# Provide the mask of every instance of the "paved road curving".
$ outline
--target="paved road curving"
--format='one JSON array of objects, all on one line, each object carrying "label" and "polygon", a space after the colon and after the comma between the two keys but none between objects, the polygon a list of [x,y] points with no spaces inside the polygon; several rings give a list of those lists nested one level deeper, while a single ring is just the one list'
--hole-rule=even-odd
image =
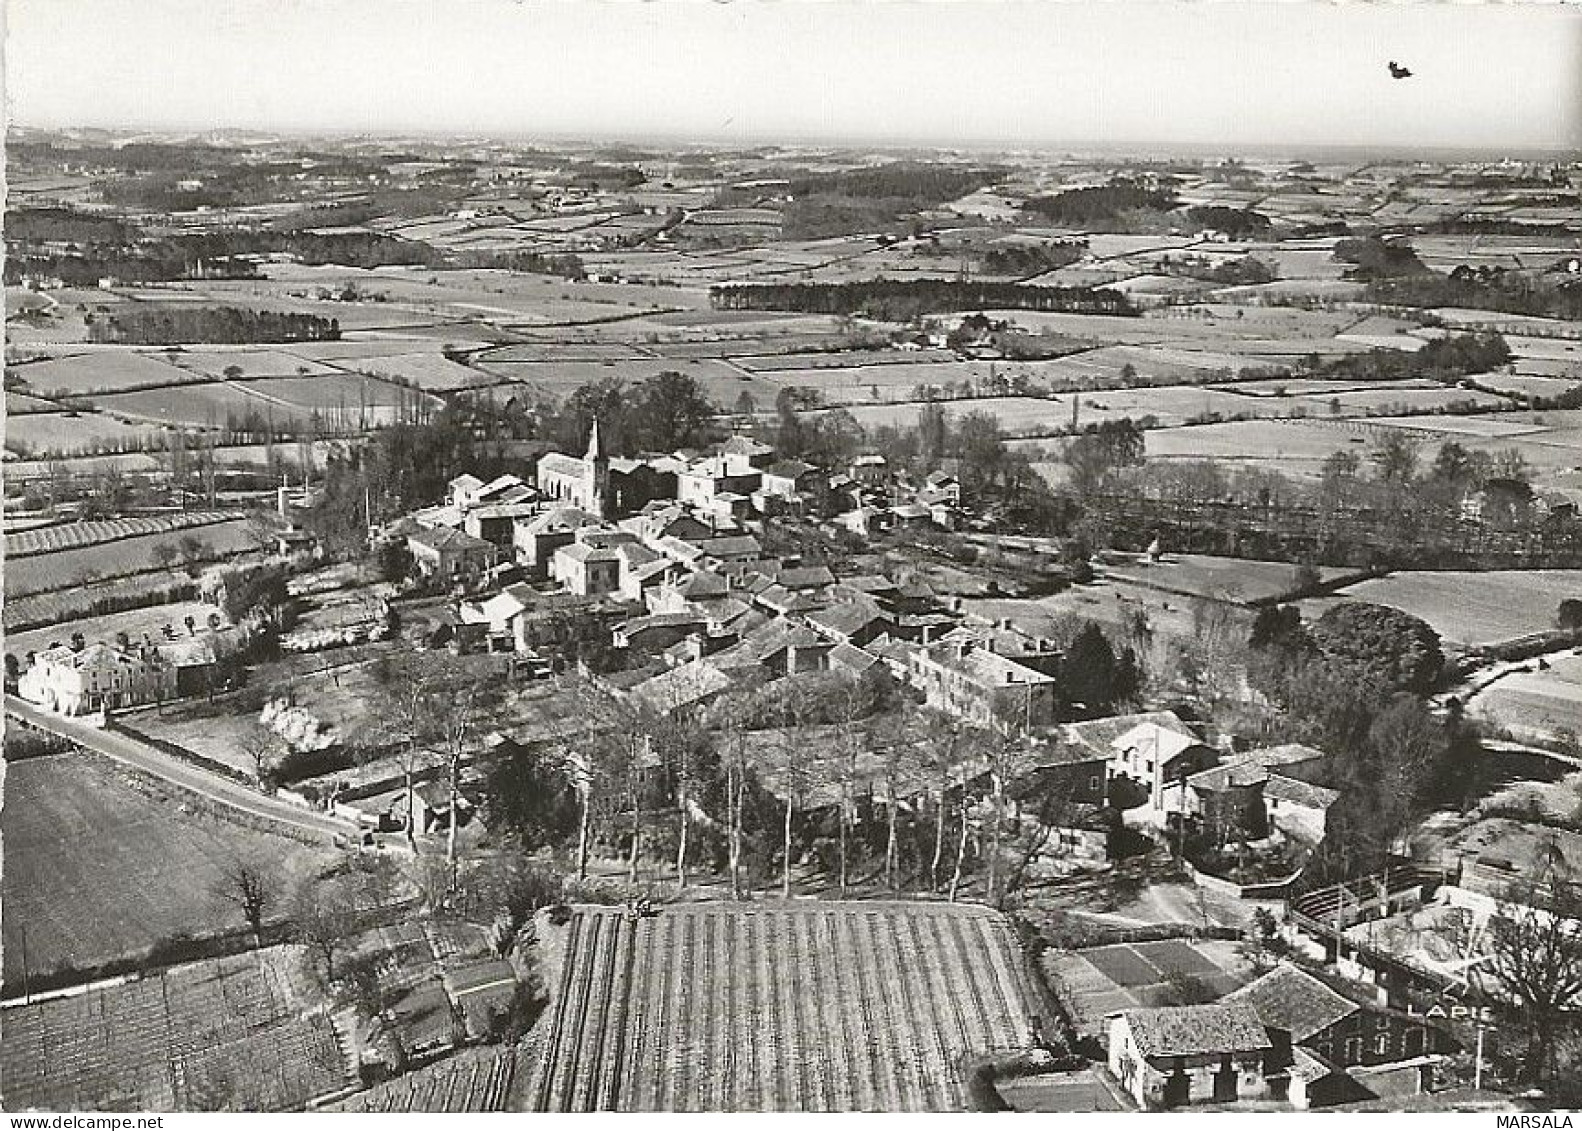
[{"label": "paved road curving", "polygon": [[5,697],[5,713],[110,758],[153,775],[170,784],[215,803],[293,831],[326,840],[353,835],[357,830],[353,823],[327,814],[308,810],[259,793],[243,785],[207,771],[115,730],[105,731],[41,709],[9,693]]}]

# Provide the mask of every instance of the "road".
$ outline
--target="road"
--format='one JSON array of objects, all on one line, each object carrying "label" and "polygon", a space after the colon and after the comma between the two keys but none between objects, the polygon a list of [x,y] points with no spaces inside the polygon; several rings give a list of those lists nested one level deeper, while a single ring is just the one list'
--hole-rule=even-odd
[{"label": "road", "polygon": [[9,693],[5,697],[5,713],[121,763],[150,774],[174,786],[212,802],[279,826],[325,840],[355,835],[357,829],[351,822],[323,813],[311,811],[259,793],[243,785],[207,771],[121,733],[102,730],[38,708]]}]

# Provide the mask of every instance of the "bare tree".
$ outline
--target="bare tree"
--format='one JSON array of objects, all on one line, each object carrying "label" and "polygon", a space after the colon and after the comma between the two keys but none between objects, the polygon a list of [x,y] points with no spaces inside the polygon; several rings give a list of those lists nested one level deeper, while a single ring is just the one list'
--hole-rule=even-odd
[{"label": "bare tree", "polygon": [[264,861],[248,857],[234,856],[223,862],[210,890],[217,899],[240,910],[254,938],[255,947],[262,947],[262,932],[266,916],[278,901],[280,893],[277,874],[272,866]]},{"label": "bare tree", "polygon": [[355,894],[342,879],[324,881],[310,881],[297,888],[292,907],[293,934],[323,966],[325,979],[333,982],[336,977],[335,959],[343,950],[347,940],[357,927],[357,903]]},{"label": "bare tree", "polygon": [[238,743],[251,768],[255,782],[262,786],[273,769],[284,746],[283,740],[264,725],[255,721],[243,731]]},{"label": "bare tree", "polygon": [[1552,1075],[1554,1039],[1566,1015],[1582,1001],[1582,888],[1574,871],[1557,850],[1542,851],[1527,874],[1510,886],[1486,929],[1489,958],[1485,968],[1487,977],[1520,1005],[1528,1035],[1528,1050],[1523,1068],[1539,1083]]}]

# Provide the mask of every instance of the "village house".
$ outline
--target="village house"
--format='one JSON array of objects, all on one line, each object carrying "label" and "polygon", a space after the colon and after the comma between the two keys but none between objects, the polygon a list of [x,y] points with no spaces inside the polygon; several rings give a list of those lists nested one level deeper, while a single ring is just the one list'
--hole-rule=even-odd
[{"label": "village house", "polygon": [[1110,1071],[1142,1109],[1172,1109],[1196,1103],[1224,1104],[1256,1099],[1285,1099],[1278,1086],[1272,1090],[1267,1076],[1280,1059],[1275,1042],[1252,1006],[1245,1004],[1214,1004],[1127,1010],[1110,1019],[1108,1061]]},{"label": "village house", "polygon": [[425,577],[447,579],[475,577],[492,567],[495,561],[496,550],[493,544],[467,534],[463,531],[444,527],[431,528],[408,535],[407,545],[417,568]]},{"label": "village house", "polygon": [[531,575],[541,577],[547,573],[551,559],[557,550],[572,543],[580,529],[599,526],[602,522],[594,515],[576,506],[558,506],[523,521],[519,519],[514,523],[513,540],[517,560]]},{"label": "village house", "polygon": [[1123,807],[1133,810],[1132,819],[1161,824],[1168,812],[1184,813],[1189,808],[1187,780],[1189,774],[1216,764],[1220,755],[1205,744],[1171,711],[1105,718],[1065,726],[1067,740],[1107,753],[1113,796],[1119,801],[1130,801]]},{"label": "village house", "polygon": [[1272,826],[1298,842],[1313,848],[1324,840],[1328,809],[1339,799],[1339,792],[1307,780],[1321,772],[1329,760],[1323,751],[1297,744],[1285,744],[1228,756],[1222,764],[1190,774],[1186,779],[1187,792],[1185,812],[1198,817],[1206,827],[1232,830],[1253,840],[1264,836]]},{"label": "village house", "polygon": [[762,472],[748,462],[744,456],[733,457],[722,454],[701,459],[690,463],[676,475],[676,498],[680,502],[711,511],[718,497],[727,493],[745,500],[761,487]]},{"label": "village house", "polygon": [[[1423,1072],[1425,1090],[1433,1057],[1457,1051],[1458,1046],[1449,1034],[1423,1017],[1355,999],[1293,964],[1283,963],[1253,981],[1223,997],[1220,1004],[1251,1006],[1267,1029],[1288,1034],[1288,1046],[1307,1049],[1331,1072],[1353,1068],[1408,1063]],[[1321,1085],[1310,1081],[1307,1085],[1307,1103],[1314,1107],[1328,1100],[1349,1098],[1349,1089],[1327,1098]]]},{"label": "village house", "polygon": [[930,645],[912,653],[909,682],[923,692],[929,705],[981,726],[1009,725],[1029,729],[1048,725],[1055,719],[1057,679],[1043,669],[1037,657],[1012,657],[999,655],[971,640]]},{"label": "village house", "polygon": [[67,644],[39,652],[18,681],[18,695],[31,702],[62,715],[79,715],[107,708],[125,708],[172,699],[177,693],[177,668],[154,647],[146,646],[123,650],[104,643],[93,643],[76,652]]}]

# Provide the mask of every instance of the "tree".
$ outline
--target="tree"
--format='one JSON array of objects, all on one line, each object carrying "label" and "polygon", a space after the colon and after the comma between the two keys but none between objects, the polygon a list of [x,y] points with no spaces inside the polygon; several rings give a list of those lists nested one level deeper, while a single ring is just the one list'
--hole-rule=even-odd
[{"label": "tree", "polygon": [[1366,602],[1344,602],[1329,609],[1310,627],[1313,640],[1326,656],[1345,662],[1379,681],[1384,688],[1424,693],[1431,690],[1444,664],[1438,634],[1419,618],[1390,607]]},{"label": "tree", "polygon": [[576,835],[582,806],[574,772],[563,752],[541,745],[523,746],[510,744],[490,759],[485,768],[484,790],[487,827],[526,852],[559,847]]},{"label": "tree", "polygon": [[1562,600],[1559,604],[1556,616],[1557,627],[1570,631],[1576,631],[1582,628],[1582,599],[1568,598]]},{"label": "tree", "polygon": [[262,860],[234,856],[222,862],[220,871],[213,884],[212,891],[217,899],[240,910],[253,935],[255,947],[263,947],[262,932],[266,916],[279,899],[278,879],[273,867]]},{"label": "tree", "polygon": [[677,371],[666,370],[643,383],[634,422],[640,443],[643,448],[665,452],[673,451],[690,446],[703,426],[712,418],[715,410],[694,379]]},{"label": "tree", "polygon": [[245,728],[238,740],[238,744],[252,769],[254,781],[263,786],[271,777],[277,761],[284,748],[284,741],[262,724],[255,721]]},{"label": "tree", "polygon": [[1113,471],[1143,464],[1145,459],[1145,440],[1141,430],[1129,417],[1118,421],[1106,421],[1079,436],[1067,441],[1061,457],[1068,469],[1072,488],[1081,497],[1099,492]]},{"label": "tree", "polygon": [[307,948],[315,961],[322,962],[324,977],[332,983],[336,977],[335,960],[359,925],[356,894],[344,875],[327,880],[308,880],[297,889],[293,900],[291,916],[294,937]]},{"label": "tree", "polygon": [[1369,456],[1375,466],[1377,478],[1387,485],[1402,487],[1410,485],[1415,478],[1418,461],[1418,442],[1401,430],[1389,430],[1375,441]]},{"label": "tree", "polygon": [[1070,703],[1081,705],[1089,715],[1103,714],[1118,700],[1130,697],[1137,690],[1135,665],[1117,657],[1116,652],[1099,626],[1091,621],[1085,623],[1067,649],[1061,663],[1061,686]]},{"label": "tree", "polygon": [[1482,972],[1519,1003],[1529,1042],[1522,1068],[1532,1081],[1542,1083],[1552,1076],[1554,1036],[1565,1019],[1582,1001],[1582,901],[1575,873],[1558,849],[1541,853],[1522,877],[1510,885],[1495,915],[1490,918],[1486,929],[1489,960]]}]

